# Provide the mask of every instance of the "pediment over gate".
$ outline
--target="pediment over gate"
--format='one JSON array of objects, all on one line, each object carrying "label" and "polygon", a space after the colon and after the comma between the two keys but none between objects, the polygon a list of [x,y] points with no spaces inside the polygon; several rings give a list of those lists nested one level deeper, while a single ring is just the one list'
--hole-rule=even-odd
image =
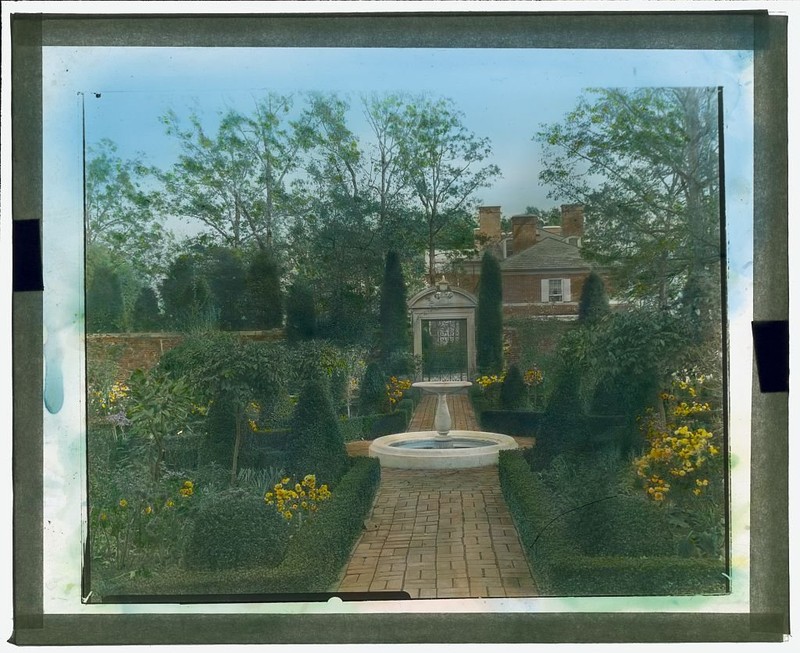
[{"label": "pediment over gate", "polygon": [[462,289],[455,287],[451,287],[444,277],[433,287],[429,287],[419,292],[407,301],[410,310],[425,310],[438,307],[450,309],[476,309],[478,301],[474,295]]}]

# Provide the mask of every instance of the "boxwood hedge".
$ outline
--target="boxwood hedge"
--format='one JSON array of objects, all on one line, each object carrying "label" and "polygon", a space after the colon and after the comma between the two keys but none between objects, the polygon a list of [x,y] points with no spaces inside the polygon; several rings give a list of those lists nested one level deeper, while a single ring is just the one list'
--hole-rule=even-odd
[{"label": "boxwood hedge", "polygon": [[[579,545],[579,540],[570,529],[570,521],[555,512],[553,499],[541,478],[535,474],[519,451],[501,451],[499,461],[499,472],[502,491],[527,554],[538,586],[543,594],[565,596],[606,595],[680,595],[725,593],[728,589],[724,563],[716,559],[686,558],[670,555],[611,555],[608,545],[596,547],[606,555],[588,555]],[[625,528],[625,519],[617,521],[618,528]]]}]

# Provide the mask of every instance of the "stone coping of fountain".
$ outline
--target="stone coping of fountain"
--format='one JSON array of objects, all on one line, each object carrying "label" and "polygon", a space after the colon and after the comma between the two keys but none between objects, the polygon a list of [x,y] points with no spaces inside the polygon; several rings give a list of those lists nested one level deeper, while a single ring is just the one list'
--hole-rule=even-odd
[{"label": "stone coping of fountain", "polygon": [[369,457],[377,457],[382,467],[404,469],[461,469],[488,466],[497,464],[499,451],[506,449],[517,449],[518,445],[512,437],[501,434],[478,431],[451,430],[448,437],[458,440],[469,439],[493,443],[487,445],[465,448],[419,449],[396,446],[398,443],[425,440],[437,440],[437,431],[406,432],[384,436],[374,440],[369,447]]},{"label": "stone coping of fountain", "polygon": [[434,393],[445,393],[450,391],[463,389],[471,386],[473,382],[467,381],[424,381],[422,382],[416,382],[412,384],[412,387],[419,388],[426,391]]}]

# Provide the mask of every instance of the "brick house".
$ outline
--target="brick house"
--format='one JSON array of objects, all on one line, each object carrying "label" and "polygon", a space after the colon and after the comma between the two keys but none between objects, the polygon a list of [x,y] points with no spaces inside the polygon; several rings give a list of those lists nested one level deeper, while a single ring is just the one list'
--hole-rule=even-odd
[{"label": "brick house", "polygon": [[552,316],[568,319],[576,318],[584,280],[592,270],[603,273],[597,266],[582,257],[580,247],[583,235],[584,215],[583,204],[561,205],[561,225],[542,225],[538,217],[533,215],[516,215],[511,218],[511,231],[504,233],[501,227],[501,214],[499,206],[479,207],[479,226],[476,232],[477,256],[453,264],[450,274],[454,285],[476,294],[480,274],[481,258],[485,250],[491,250],[500,262],[503,286],[503,307],[506,316]]}]

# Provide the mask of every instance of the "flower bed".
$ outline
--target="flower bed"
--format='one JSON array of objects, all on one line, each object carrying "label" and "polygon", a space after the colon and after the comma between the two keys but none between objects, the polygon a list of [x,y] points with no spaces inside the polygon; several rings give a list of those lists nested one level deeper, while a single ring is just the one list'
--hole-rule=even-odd
[{"label": "flower bed", "polygon": [[[331,496],[314,516],[294,532],[287,546],[286,554],[277,566],[271,568],[263,565],[238,567],[213,570],[190,570],[176,564],[151,575],[125,575],[110,582],[101,583],[96,593],[106,600],[113,600],[120,595],[179,596],[202,594],[249,594],[323,592],[331,590],[348,559],[356,540],[361,533],[364,520],[370,511],[380,479],[380,467],[377,460],[369,458],[355,458],[347,472],[331,491]],[[277,525],[291,528],[291,522]]]}]

